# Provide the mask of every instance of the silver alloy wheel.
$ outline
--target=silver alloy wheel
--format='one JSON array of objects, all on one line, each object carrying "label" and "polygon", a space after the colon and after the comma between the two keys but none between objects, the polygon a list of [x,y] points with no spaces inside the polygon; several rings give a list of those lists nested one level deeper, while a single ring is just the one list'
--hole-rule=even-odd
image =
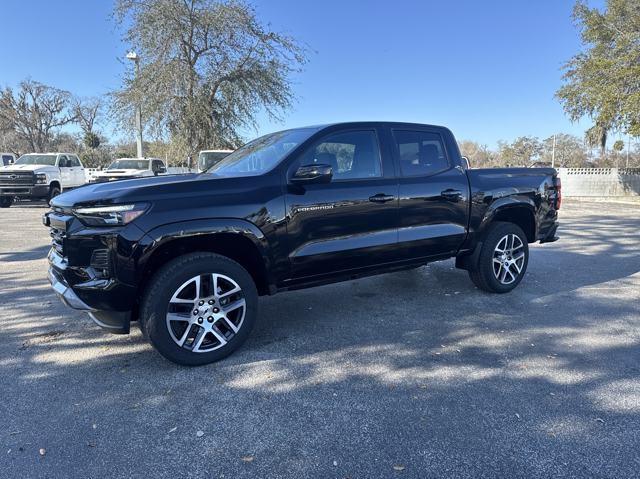
[{"label": "silver alloy wheel", "polygon": [[238,284],[230,277],[216,273],[196,276],[183,283],[175,292],[169,302],[166,317],[166,325],[173,340],[179,346],[195,353],[209,352],[221,348],[230,341],[241,328],[246,312],[246,304],[242,290]]},{"label": "silver alloy wheel", "polygon": [[525,258],[524,243],[517,234],[507,234],[501,238],[494,249],[493,260],[493,272],[496,279],[501,283],[505,285],[513,283],[519,276],[524,266]]}]

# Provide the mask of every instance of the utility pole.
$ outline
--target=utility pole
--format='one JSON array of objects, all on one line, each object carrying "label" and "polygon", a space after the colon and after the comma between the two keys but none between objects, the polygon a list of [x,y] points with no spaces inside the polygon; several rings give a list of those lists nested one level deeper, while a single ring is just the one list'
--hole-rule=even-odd
[{"label": "utility pole", "polygon": [[[142,135],[141,102],[140,98],[138,98],[135,112],[136,132],[137,156],[139,158],[143,158],[143,142]],[[127,59],[134,61],[135,65],[135,78],[138,79],[139,77],[139,62],[140,58],[136,52],[130,51],[126,56]]]},{"label": "utility pole", "polygon": [[554,168],[555,166],[555,158],[556,140],[556,134],[554,134],[553,137],[552,156],[552,160],[551,167]]},{"label": "utility pole", "polygon": [[630,148],[630,136],[628,133],[628,138],[626,156],[626,168],[629,168],[629,164]]}]

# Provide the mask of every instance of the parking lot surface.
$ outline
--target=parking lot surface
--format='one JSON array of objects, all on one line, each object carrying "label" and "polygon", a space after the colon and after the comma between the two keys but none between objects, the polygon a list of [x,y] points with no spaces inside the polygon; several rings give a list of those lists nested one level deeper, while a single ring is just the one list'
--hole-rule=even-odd
[{"label": "parking lot surface", "polygon": [[51,291],[45,277],[49,236],[39,220],[45,206],[22,204],[0,212],[0,477],[227,477],[365,478],[386,477],[638,477],[640,461],[640,206],[597,203],[566,203],[561,211],[560,242],[533,247],[528,272],[520,286],[507,296],[481,293],[450,260],[418,269],[263,298],[258,323],[246,345],[223,362],[199,368],[179,367],[163,359],[144,341],[136,327],[130,336],[113,336],[95,326],[86,315],[65,308]]}]

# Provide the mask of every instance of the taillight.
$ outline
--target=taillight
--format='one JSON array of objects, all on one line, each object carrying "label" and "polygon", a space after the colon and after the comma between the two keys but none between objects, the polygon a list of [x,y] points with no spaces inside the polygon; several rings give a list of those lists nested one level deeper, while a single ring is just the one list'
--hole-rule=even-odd
[{"label": "taillight", "polygon": [[562,201],[562,189],[561,178],[556,176],[555,180],[556,194],[555,209],[558,210],[560,209]]}]

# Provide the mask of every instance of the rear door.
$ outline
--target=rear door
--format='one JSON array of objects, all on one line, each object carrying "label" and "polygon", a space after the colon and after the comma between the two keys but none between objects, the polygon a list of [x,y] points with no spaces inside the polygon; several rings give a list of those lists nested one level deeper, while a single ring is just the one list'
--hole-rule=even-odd
[{"label": "rear door", "polygon": [[70,161],[67,155],[59,155],[58,160],[58,166],[60,173],[62,188],[69,188],[75,186],[75,179],[74,179]]},{"label": "rear door", "polygon": [[466,237],[469,206],[469,195],[468,180],[461,168],[455,166],[451,156],[456,152],[448,151],[447,144],[440,130],[426,127],[413,127],[392,130],[396,161],[399,167],[399,251],[402,256],[409,258],[448,256],[456,252]]},{"label": "rear door", "polygon": [[329,184],[287,185],[286,202],[288,222],[287,226],[291,271],[294,279],[316,276],[334,272],[358,269],[389,261],[392,257],[397,241],[397,216],[398,188],[390,155],[383,155],[380,146],[378,129],[344,129],[327,134],[312,145],[289,166],[287,175],[289,179],[299,166],[314,164],[329,164],[333,171],[333,179]]}]

